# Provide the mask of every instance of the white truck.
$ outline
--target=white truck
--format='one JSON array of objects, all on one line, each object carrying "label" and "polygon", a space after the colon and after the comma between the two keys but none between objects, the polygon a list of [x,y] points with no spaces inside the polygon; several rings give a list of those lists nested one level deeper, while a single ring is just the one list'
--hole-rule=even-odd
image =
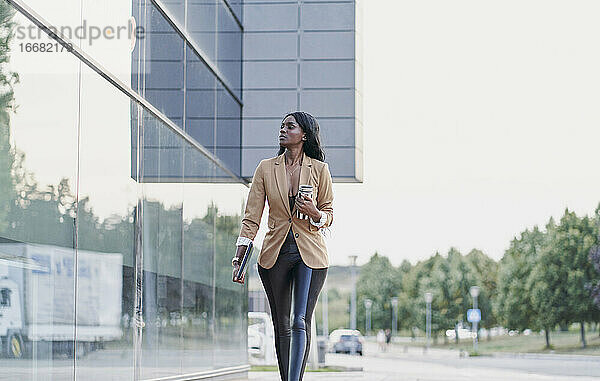
[{"label": "white truck", "polygon": [[80,357],[92,350],[103,347],[103,342],[122,339],[121,318],[122,288],[122,254],[86,251],[57,246],[33,244],[1,239],[0,244],[0,337],[3,356],[15,358],[30,357],[36,351],[36,357],[47,351],[50,355],[58,353]]}]

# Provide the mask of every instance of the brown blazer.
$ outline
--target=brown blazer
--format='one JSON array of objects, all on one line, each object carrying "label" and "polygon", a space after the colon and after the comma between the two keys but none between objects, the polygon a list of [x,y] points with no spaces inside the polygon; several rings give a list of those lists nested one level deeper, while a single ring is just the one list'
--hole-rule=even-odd
[{"label": "brown blazer", "polygon": [[326,244],[320,229],[330,226],[333,221],[333,193],[332,180],[328,164],[309,157],[303,152],[302,165],[300,169],[300,185],[309,184],[313,186],[313,201],[318,209],[327,214],[327,220],[321,228],[312,225],[308,219],[298,219],[295,215],[296,207],[291,211],[288,199],[288,187],[285,168],[284,154],[260,162],[254,173],[242,221],[240,236],[254,240],[258,230],[266,199],[269,205],[268,225],[269,229],[264,239],[261,251],[258,258],[258,264],[264,268],[271,268],[275,263],[290,226],[295,233],[295,237],[301,257],[306,265],[312,268],[326,268],[329,264]]}]

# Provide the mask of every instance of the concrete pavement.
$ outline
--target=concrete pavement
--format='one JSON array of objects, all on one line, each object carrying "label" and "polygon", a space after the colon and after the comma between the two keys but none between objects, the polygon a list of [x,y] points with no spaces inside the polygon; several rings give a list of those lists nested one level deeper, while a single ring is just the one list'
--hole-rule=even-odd
[{"label": "concrete pavement", "polygon": [[[329,372],[325,373],[305,372],[304,381],[318,381],[322,380],[351,381],[367,380],[374,381],[470,381],[475,380],[500,381],[600,381],[600,357],[596,361],[588,355],[583,358],[571,355],[563,358],[558,355],[541,358],[495,357],[484,357],[460,358],[457,351],[431,350],[426,354],[419,348],[408,348],[408,352],[404,352],[404,348],[396,345],[391,352],[381,353],[367,343],[366,353],[364,357],[336,354],[327,354],[326,361],[328,365],[355,367],[363,367],[363,372]],[[250,372],[249,380],[275,381],[280,379],[276,372]]]}]

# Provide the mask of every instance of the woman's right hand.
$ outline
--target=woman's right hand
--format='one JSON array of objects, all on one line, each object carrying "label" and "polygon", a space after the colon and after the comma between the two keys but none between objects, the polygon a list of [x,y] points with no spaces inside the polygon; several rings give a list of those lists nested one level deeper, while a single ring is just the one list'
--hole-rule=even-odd
[{"label": "woman's right hand", "polygon": [[233,282],[244,284],[245,276],[245,274],[246,273],[242,274],[241,278],[238,278],[236,277],[240,266],[239,264],[234,264],[233,268],[232,277]]},{"label": "woman's right hand", "polygon": [[237,263],[233,263],[232,281],[237,283],[244,284],[245,278],[245,274],[246,273],[242,274],[241,278],[237,278],[236,276],[239,270],[242,258],[247,248],[247,246],[243,245],[245,246],[237,246],[237,248],[236,257],[240,259]]}]

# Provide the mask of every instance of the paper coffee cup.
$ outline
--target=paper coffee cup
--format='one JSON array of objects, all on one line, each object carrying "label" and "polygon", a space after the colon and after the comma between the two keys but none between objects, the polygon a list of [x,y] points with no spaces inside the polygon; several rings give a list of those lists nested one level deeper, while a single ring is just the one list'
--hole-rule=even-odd
[{"label": "paper coffee cup", "polygon": [[[313,186],[311,185],[299,185],[299,189],[298,193],[307,198],[312,198],[313,190]],[[300,219],[308,219],[309,217],[308,215],[302,214],[298,209],[297,211],[297,217]]]}]

